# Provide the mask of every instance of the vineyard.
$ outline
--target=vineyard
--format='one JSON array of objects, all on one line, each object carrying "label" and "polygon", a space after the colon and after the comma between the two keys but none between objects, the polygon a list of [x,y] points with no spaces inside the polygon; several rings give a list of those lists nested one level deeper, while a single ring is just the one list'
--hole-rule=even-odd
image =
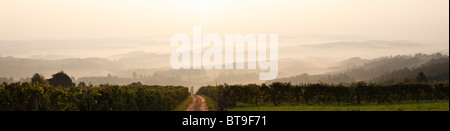
[{"label": "vineyard", "polygon": [[189,96],[188,88],[179,86],[147,86],[143,85],[133,86],[112,86],[108,85],[98,86],[90,86],[85,88],[75,87],[66,88],[62,87],[55,87],[46,85],[31,84],[27,82],[25,83],[11,83],[13,84],[3,83],[0,87],[0,111],[171,111],[181,102]]},{"label": "vineyard", "polygon": [[242,103],[251,105],[266,104],[272,104],[276,106],[284,103],[288,103],[292,105],[336,105],[353,104],[355,105],[372,103],[379,104],[394,103],[398,104],[404,101],[419,103],[421,101],[426,101],[449,100],[449,86],[448,82],[422,83],[401,83],[384,85],[373,83],[368,83],[360,82],[349,85],[333,85],[320,83],[318,84],[305,84],[293,85],[290,83],[275,82],[269,85],[265,84],[257,85],[258,84],[239,85],[232,85],[204,86],[198,90],[197,94],[208,96],[216,100],[219,105],[223,107],[229,106],[229,101],[234,101],[231,103]]},{"label": "vineyard", "polygon": [[[272,105],[277,106],[282,104],[299,105],[339,105],[380,104],[389,104],[407,102],[436,101],[449,100],[449,82],[420,83],[402,83],[381,85],[383,84],[358,82],[350,85],[314,84],[305,84],[293,85],[290,83],[275,82],[271,84],[226,85],[208,86],[201,87],[197,92],[198,95],[205,95],[216,101],[216,109],[223,109],[224,107],[236,105],[236,103],[242,103],[250,105]],[[45,84],[33,84],[27,82],[23,83],[3,83],[0,87],[0,111],[171,111],[189,96],[188,88],[179,86],[157,86],[135,85],[121,86],[107,85],[82,87],[56,87]]]}]

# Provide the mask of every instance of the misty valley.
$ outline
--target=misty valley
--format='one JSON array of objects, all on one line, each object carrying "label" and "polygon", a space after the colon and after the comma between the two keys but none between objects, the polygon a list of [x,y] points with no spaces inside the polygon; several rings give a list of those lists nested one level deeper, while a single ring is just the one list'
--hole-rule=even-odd
[{"label": "misty valley", "polygon": [[[169,67],[145,68],[140,67],[134,68],[131,65],[127,70],[127,64],[129,60],[114,61],[98,58],[74,59],[52,60],[41,60],[7,57],[0,57],[0,81],[12,83],[17,82],[31,82],[32,75],[36,73],[40,74],[46,78],[59,71],[65,71],[76,85],[82,82],[87,84],[100,85],[104,84],[117,85],[127,85],[137,81],[147,85],[173,85],[194,86],[196,89],[201,86],[227,83],[228,84],[270,83],[276,81],[297,83],[316,83],[320,82],[337,84],[341,83],[348,84],[359,81],[387,83],[394,83],[406,80],[413,81],[419,72],[424,72],[430,81],[443,81],[448,80],[448,56],[438,53],[429,55],[425,54],[380,57],[375,59],[364,59],[356,57],[331,64],[326,68],[321,68],[321,65],[294,60],[284,59],[280,60],[279,76],[276,80],[264,81],[259,80],[259,70],[192,70],[186,69],[174,70]],[[308,73],[315,70],[326,70],[321,73]],[[158,59],[159,56],[154,56],[147,59]],[[153,61],[148,61],[150,65]]]}]

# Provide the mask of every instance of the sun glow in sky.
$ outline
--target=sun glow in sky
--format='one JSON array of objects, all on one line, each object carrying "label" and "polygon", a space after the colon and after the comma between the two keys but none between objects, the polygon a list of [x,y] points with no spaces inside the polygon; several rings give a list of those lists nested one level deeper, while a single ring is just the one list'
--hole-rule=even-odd
[{"label": "sun glow in sky", "polygon": [[[403,40],[433,45],[439,48],[448,48],[449,38],[449,0],[443,0],[317,0],[19,0],[0,0],[0,41],[27,41],[60,40],[68,41],[75,40],[127,40],[131,41],[143,39],[156,42],[148,44],[151,46],[164,46],[156,43],[168,43],[171,36],[177,33],[191,34],[193,25],[201,25],[203,34],[214,33],[221,35],[229,33],[278,33],[280,38],[280,47],[285,46],[303,44],[314,44],[328,42],[351,41],[386,40],[390,41]],[[3,56],[7,54],[0,52]]]},{"label": "sun glow in sky", "polygon": [[199,15],[204,16],[207,11],[211,10],[215,7],[217,7],[217,1],[211,0],[192,0],[188,1],[183,1],[178,4],[183,5],[187,7],[195,10]]}]

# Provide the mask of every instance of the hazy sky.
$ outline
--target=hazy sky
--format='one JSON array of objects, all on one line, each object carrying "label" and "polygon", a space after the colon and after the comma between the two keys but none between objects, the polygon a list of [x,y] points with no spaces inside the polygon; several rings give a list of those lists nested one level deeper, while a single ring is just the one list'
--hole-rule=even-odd
[{"label": "hazy sky", "polygon": [[[171,36],[177,33],[191,34],[195,25],[201,25],[204,33],[216,33],[222,35],[229,33],[279,33],[280,46],[286,46],[300,44],[312,44],[328,42],[383,40],[392,41],[403,40],[410,41],[448,50],[449,38],[449,0],[157,0],[5,0],[0,0],[0,49],[0,55],[15,55],[20,56],[41,55],[46,53],[76,56],[74,52],[65,52],[61,49],[47,50],[36,47],[32,47],[36,51],[29,53],[6,52],[17,41],[40,44],[51,43],[58,43],[67,48],[66,44],[75,41],[84,44],[106,44],[98,47],[115,47],[119,48],[128,44],[139,44],[133,48],[122,48],[123,50],[101,50],[97,48],[97,52],[104,51],[96,54],[88,54],[96,57],[102,54],[112,55],[119,53],[141,50],[153,51],[161,53],[171,51],[168,42]],[[114,42],[113,46],[107,45]]]}]

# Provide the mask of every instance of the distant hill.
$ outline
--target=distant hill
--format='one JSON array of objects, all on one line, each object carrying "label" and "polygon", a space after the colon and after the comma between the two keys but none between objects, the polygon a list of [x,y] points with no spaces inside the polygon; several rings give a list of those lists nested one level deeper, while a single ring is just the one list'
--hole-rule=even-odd
[{"label": "distant hill", "polygon": [[419,53],[413,56],[406,56],[382,57],[370,60],[366,60],[359,58],[353,58],[336,63],[330,68],[338,71],[316,75],[303,74],[290,77],[276,79],[268,82],[276,82],[274,81],[297,83],[317,83],[321,81],[325,83],[349,83],[359,81],[366,81],[381,82],[385,83],[393,80],[397,82],[406,78],[407,79],[414,80],[418,73],[422,70],[425,74],[429,74],[429,80],[434,81],[432,80],[443,81],[448,80],[448,61],[449,57],[440,53],[429,55]]},{"label": "distant hill", "polygon": [[132,54],[126,54],[116,57],[119,59],[113,60],[102,58],[65,58],[56,55],[38,56],[34,56],[29,58],[5,57],[0,56],[0,77],[13,77],[16,79],[30,77],[35,73],[39,73],[48,76],[59,71],[63,70],[70,75],[75,77],[92,76],[106,76],[107,74],[111,74],[123,77],[132,77],[133,72],[139,72],[140,74],[151,75],[155,72],[155,69],[168,68],[170,67],[168,60],[169,56],[167,55],[161,55],[149,53],[134,53]]},{"label": "distant hill", "polygon": [[67,73],[72,76],[84,76],[88,75],[101,76],[105,76],[109,73],[115,72],[125,66],[121,63],[120,63],[101,58],[84,58],[82,59],[78,58],[74,58],[58,60],[38,60],[26,58],[4,57],[0,57],[0,77],[13,77],[17,79],[20,78],[31,77],[34,73],[38,73],[43,74],[46,76],[50,76],[55,73],[59,71],[63,70]]},{"label": "distant hill", "polygon": [[367,61],[366,63],[360,66],[353,67],[343,71],[343,72],[351,77],[356,78],[357,82],[362,80],[366,81],[387,73],[406,68],[412,69],[413,68],[417,68],[430,61],[436,59],[447,58],[448,60],[448,56],[445,56],[439,53],[435,54],[429,55],[419,53],[413,56],[400,56],[382,57]]},{"label": "distant hill", "polygon": [[[350,41],[326,43],[314,44],[303,44],[294,46],[286,47],[280,47],[280,56],[288,56],[307,57],[311,57],[334,58],[332,59],[341,58],[349,58],[353,57],[370,58],[375,58],[381,56],[391,55],[395,55],[412,54],[420,52],[429,54],[434,53],[441,49],[437,49],[431,46],[427,46],[423,44],[407,41],[389,41],[373,40],[371,41]],[[440,52],[445,54],[445,52]]]},{"label": "distant hill", "polygon": [[409,81],[413,82],[416,81],[416,78],[420,72],[424,72],[424,73],[427,78],[428,82],[439,81],[448,81],[449,79],[449,58],[447,57],[448,58],[434,59],[428,62],[417,68],[406,68],[391,72],[392,73],[387,73],[380,76],[371,80],[372,82],[389,83],[397,83],[403,81]]}]

